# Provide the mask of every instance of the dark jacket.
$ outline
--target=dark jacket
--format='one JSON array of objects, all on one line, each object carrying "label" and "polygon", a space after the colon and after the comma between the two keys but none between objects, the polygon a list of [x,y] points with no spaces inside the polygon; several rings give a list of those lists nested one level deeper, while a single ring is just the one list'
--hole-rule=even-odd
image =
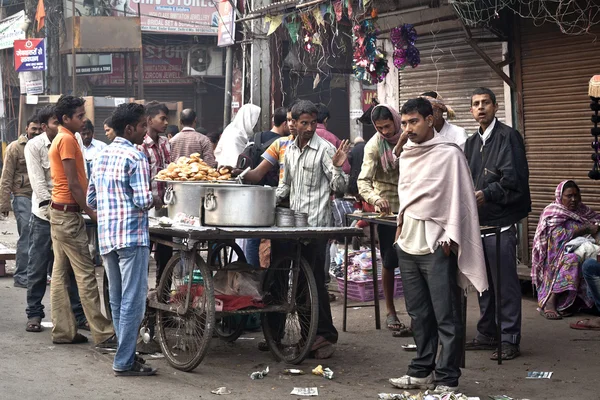
[{"label": "dark jacket", "polygon": [[350,165],[350,172],[347,192],[352,195],[356,196],[359,192],[358,193],[357,181],[360,174],[363,161],[364,155],[365,142],[360,142],[355,144],[348,156],[348,160]]},{"label": "dark jacket", "polygon": [[476,191],[483,191],[485,198],[485,204],[479,208],[480,225],[493,226],[509,226],[526,217],[531,210],[531,200],[528,180],[529,172],[524,143],[520,133],[497,120],[493,130],[484,147],[480,134],[476,133],[467,139],[464,151],[468,161]]}]

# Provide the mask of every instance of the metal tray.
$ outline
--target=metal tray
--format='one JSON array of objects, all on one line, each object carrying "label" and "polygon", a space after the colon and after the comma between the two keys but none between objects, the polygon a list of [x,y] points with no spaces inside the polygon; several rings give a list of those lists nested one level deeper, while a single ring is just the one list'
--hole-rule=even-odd
[{"label": "metal tray", "polygon": [[157,182],[170,183],[194,184],[204,185],[211,184],[239,184],[237,180],[225,180],[203,181],[188,181],[168,180],[164,180],[153,178],[153,180]]}]

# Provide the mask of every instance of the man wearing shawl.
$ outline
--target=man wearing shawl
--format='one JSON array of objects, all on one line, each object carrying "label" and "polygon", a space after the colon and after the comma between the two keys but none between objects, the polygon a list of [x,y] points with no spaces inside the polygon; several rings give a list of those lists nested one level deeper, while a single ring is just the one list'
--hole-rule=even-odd
[{"label": "man wearing shawl", "polygon": [[[398,183],[399,173],[397,159],[392,152],[394,147],[400,142],[406,143],[408,137],[401,138],[402,131],[400,115],[391,106],[380,104],[373,109],[371,116],[373,124],[377,130],[377,134],[372,137],[365,146],[362,166],[357,182],[360,195],[380,212],[387,214],[395,213],[399,210],[398,189]],[[393,246],[395,234],[395,228],[378,224],[377,230],[382,261],[382,280],[387,311],[386,326],[391,330],[397,331],[399,335],[410,335],[410,330],[398,319],[394,302],[394,286],[395,270],[398,266],[397,254]]]},{"label": "man wearing shawl", "polygon": [[[465,158],[458,146],[434,135],[433,109],[430,102],[422,98],[406,101],[402,109],[402,128],[410,141],[405,145],[400,157],[400,177],[398,187],[400,203],[397,233],[397,248],[407,311],[411,318],[418,355],[410,363],[406,376],[390,380],[391,385],[403,389],[434,389],[437,393],[457,390],[460,374],[461,352],[464,330],[460,315],[461,289],[465,290],[471,283],[479,293],[488,288],[482,243],[480,238],[477,208],[470,172]],[[441,345],[440,355],[436,362],[439,341]]]},{"label": "man wearing shawl", "polygon": [[595,303],[588,293],[586,282],[582,277],[582,270],[578,254],[566,251],[566,244],[575,237],[598,234],[600,215],[592,210],[581,202],[581,196],[579,188],[574,181],[567,180],[560,183],[556,189],[554,202],[547,206],[541,214],[533,242],[531,275],[533,283],[537,290],[538,302],[542,314],[545,318],[555,320],[562,319],[562,314],[574,304],[577,298],[581,299],[582,304],[589,308]]},{"label": "man wearing shawl", "polygon": [[434,112],[434,126],[436,135],[456,144],[464,151],[464,145],[468,137],[466,130],[448,122],[444,117],[444,111],[447,115],[448,119],[452,120],[457,116],[451,107],[446,105],[441,95],[433,90],[420,95],[431,102]]}]

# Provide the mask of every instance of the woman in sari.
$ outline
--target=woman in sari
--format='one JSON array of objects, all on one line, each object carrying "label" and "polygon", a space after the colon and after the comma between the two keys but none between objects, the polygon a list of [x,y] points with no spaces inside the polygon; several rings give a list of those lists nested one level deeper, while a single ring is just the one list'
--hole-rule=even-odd
[{"label": "woman in sari", "polygon": [[560,319],[566,314],[566,310],[573,306],[578,298],[589,308],[594,303],[587,293],[586,285],[582,276],[581,267],[582,262],[575,253],[569,253],[565,251],[566,244],[577,236],[594,235],[599,231],[600,215],[582,203],[580,189],[573,180],[567,180],[560,183],[556,189],[554,202],[547,206],[541,214],[533,243],[531,276],[534,285],[537,289],[538,301],[541,315],[548,319],[555,320]]}]

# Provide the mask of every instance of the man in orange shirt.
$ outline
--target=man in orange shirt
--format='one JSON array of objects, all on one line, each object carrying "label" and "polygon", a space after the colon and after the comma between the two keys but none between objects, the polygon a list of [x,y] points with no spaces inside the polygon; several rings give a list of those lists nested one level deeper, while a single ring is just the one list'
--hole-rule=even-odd
[{"label": "man in orange shirt", "polygon": [[54,344],[71,344],[87,342],[87,337],[77,333],[77,326],[68,295],[68,270],[72,267],[79,291],[84,312],[87,318],[93,339],[98,348],[117,347],[111,322],[102,315],[97,282],[95,276],[94,266],[88,247],[88,240],[81,211],[85,211],[92,221],[96,222],[96,214],[86,203],[87,181],[82,151],[73,133],[83,130],[86,121],[84,105],[85,99],[69,96],[61,96],[56,105],[56,116],[60,125],[57,136],[53,140],[48,154],[52,180],[54,184],[49,211],[54,258],[51,292],[52,321],[53,323],[52,338]]}]

